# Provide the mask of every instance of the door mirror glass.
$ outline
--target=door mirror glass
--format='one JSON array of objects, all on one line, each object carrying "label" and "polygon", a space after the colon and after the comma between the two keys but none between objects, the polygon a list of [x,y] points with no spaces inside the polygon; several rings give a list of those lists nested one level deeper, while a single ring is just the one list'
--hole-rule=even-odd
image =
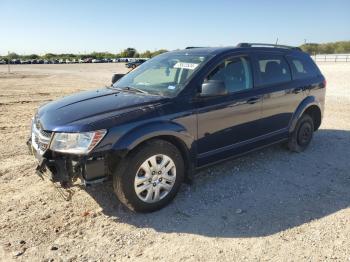
[{"label": "door mirror glass", "polygon": [[224,81],[220,80],[208,80],[204,82],[203,83],[201,87],[201,91],[200,95],[203,97],[216,96],[227,95],[228,93],[228,91],[225,85]]}]

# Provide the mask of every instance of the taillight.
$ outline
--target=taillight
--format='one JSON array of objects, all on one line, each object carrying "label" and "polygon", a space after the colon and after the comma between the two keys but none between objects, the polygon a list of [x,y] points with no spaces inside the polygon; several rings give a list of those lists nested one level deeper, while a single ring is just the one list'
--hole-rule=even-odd
[{"label": "taillight", "polygon": [[327,84],[327,82],[325,78],[323,82],[323,87],[325,88]]}]

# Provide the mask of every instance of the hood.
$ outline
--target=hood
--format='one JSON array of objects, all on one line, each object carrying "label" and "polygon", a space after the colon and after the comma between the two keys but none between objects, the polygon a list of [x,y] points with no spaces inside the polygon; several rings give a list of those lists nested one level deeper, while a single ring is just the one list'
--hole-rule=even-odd
[{"label": "hood", "polygon": [[108,127],[98,127],[93,123],[95,123],[108,118],[114,118],[124,114],[139,110],[145,112],[144,108],[152,106],[165,99],[163,97],[151,95],[128,92],[121,92],[118,90],[105,88],[91,91],[87,91],[68,96],[56,101],[51,102],[39,108],[36,117],[40,122],[43,129],[48,131],[65,132],[78,132],[95,130]]}]

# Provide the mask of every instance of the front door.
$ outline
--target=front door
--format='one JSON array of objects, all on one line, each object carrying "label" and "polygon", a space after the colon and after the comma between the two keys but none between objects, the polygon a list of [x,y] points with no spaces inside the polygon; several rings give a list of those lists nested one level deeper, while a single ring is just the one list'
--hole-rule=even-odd
[{"label": "front door", "polygon": [[199,98],[197,102],[198,139],[197,144],[198,160],[197,165],[202,166],[231,156],[239,152],[240,148],[250,142],[255,138],[260,135],[259,126],[259,121],[261,116],[262,102],[262,95],[257,95],[253,87],[253,79],[250,60],[248,56],[240,56],[231,58],[224,60],[209,73],[204,80],[219,80],[224,81],[225,85],[229,92],[228,94],[223,96]]}]

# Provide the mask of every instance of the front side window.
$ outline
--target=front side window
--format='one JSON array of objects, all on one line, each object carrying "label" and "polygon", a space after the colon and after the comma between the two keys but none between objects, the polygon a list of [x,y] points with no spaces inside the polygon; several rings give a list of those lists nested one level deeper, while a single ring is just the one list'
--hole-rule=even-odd
[{"label": "front side window", "polygon": [[232,93],[240,91],[249,89],[253,87],[252,74],[250,64],[248,59],[244,57],[237,57],[235,58],[227,59],[218,66],[207,76],[206,80],[220,80],[224,82],[227,89],[229,93]]},{"label": "front side window", "polygon": [[207,55],[200,55],[184,53],[176,53],[170,52],[168,53],[164,53],[146,61],[134,70],[130,72],[114,84],[113,87],[118,88],[135,88],[151,94],[153,94],[172,97],[178,94],[184,87],[187,81],[200,67],[204,63],[208,60],[209,56]]},{"label": "front side window", "polygon": [[267,85],[280,83],[289,81],[291,80],[291,76],[288,64],[287,63],[283,56],[277,55],[269,55],[265,54],[267,55],[257,55],[258,67],[258,72],[260,77],[261,85]]}]

